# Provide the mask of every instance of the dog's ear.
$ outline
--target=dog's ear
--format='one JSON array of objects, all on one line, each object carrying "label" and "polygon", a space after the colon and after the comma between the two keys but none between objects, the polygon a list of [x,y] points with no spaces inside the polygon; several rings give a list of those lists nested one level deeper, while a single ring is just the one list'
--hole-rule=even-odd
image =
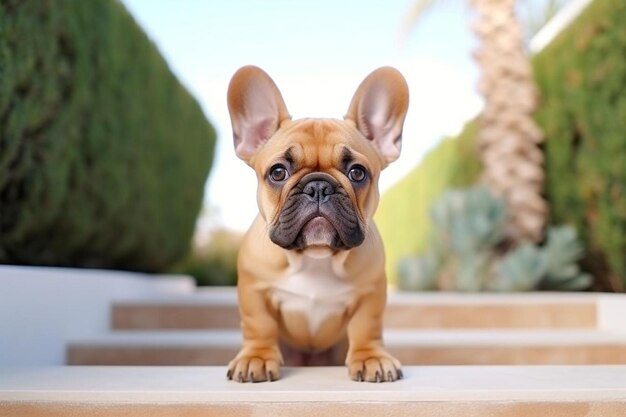
[{"label": "dog's ear", "polygon": [[254,66],[246,66],[239,69],[232,77],[228,91],[228,105],[233,131],[235,151],[238,157],[248,163],[259,147],[273,135],[279,127],[281,122],[290,118],[283,99],[276,85],[269,75],[259,68]]},{"label": "dog's ear", "polygon": [[409,95],[407,83],[399,71],[391,67],[382,67],[369,74],[358,88],[351,102],[346,118],[354,121],[358,129],[367,139],[371,140],[387,163],[395,160],[400,156],[403,124],[407,112]]}]

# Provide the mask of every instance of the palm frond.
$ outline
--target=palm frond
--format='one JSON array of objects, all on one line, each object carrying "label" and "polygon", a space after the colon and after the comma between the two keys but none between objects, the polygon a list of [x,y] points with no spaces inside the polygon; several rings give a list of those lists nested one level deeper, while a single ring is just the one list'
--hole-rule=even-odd
[{"label": "palm frond", "polygon": [[423,15],[426,10],[430,8],[433,4],[441,2],[441,0],[415,0],[407,12],[404,16],[402,24],[400,28],[400,39],[401,43],[404,43],[408,37],[408,35],[415,26],[417,22]]}]

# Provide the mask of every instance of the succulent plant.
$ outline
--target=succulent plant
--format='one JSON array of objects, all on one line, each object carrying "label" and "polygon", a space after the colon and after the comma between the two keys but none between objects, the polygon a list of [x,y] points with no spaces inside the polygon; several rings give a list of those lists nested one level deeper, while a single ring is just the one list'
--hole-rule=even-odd
[{"label": "succulent plant", "polygon": [[551,227],[548,231],[548,237],[545,249],[546,273],[539,285],[540,289],[563,290],[575,290],[588,288],[591,284],[592,280],[591,276],[581,271],[577,262],[581,257],[583,253],[583,249],[582,245],[578,239],[576,231],[572,226]]},{"label": "succulent plant", "polygon": [[428,291],[437,289],[437,281],[440,269],[440,263],[433,251],[423,256],[408,256],[401,259],[398,264],[398,285],[401,290],[414,291]]},{"label": "succulent plant", "polygon": [[438,233],[435,237],[441,246],[447,246],[456,253],[474,253],[481,250],[489,249],[501,241],[503,237],[506,217],[504,202],[492,195],[490,191],[484,186],[476,186],[466,189],[455,189],[444,192],[440,198],[434,202],[431,212],[431,217]]},{"label": "succulent plant", "polygon": [[491,263],[491,254],[487,251],[481,251],[474,254],[467,254],[459,257],[454,284],[448,289],[465,292],[476,292],[484,289]]},{"label": "succulent plant", "polygon": [[495,266],[495,273],[493,279],[489,282],[488,289],[495,291],[505,292],[520,291],[529,291],[535,289],[546,273],[547,266],[546,255],[541,249],[532,244],[525,242],[508,252]]},{"label": "succulent plant", "polygon": [[467,189],[454,189],[446,192],[434,203],[431,213],[434,229],[431,247],[424,255],[404,257],[399,264],[399,288],[406,290],[427,290],[438,289],[462,291],[479,291],[484,290],[504,292],[517,291],[527,291],[536,289],[575,290],[587,288],[591,282],[591,277],[581,271],[577,263],[584,250],[577,238],[575,229],[569,226],[554,227],[548,230],[547,241],[543,247],[524,241],[503,254],[498,246],[504,241],[504,229],[507,214],[504,201],[496,197],[484,186],[475,186]]}]

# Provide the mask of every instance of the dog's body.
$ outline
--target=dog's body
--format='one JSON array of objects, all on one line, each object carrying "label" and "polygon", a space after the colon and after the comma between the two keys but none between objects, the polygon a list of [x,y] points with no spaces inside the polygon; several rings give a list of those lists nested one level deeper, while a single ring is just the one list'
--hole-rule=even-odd
[{"label": "dog's body", "polygon": [[391,381],[401,378],[400,363],[385,351],[382,342],[382,316],[386,299],[386,284],[382,240],[372,220],[378,201],[377,181],[380,171],[399,155],[401,130],[408,104],[408,92],[405,81],[398,72],[390,68],[378,69],[364,81],[355,95],[345,120],[323,119],[291,120],[278,90],[270,77],[256,67],[244,67],[234,75],[229,90],[229,103],[237,155],[255,169],[259,182],[257,197],[260,212],[243,241],[238,260],[238,291],[244,343],[242,350],[229,365],[228,377],[243,381],[262,381],[277,379],[282,358],[278,345],[279,338],[296,347],[307,350],[322,351],[332,346],[347,332],[349,342],[347,363],[351,377],[356,380]]}]

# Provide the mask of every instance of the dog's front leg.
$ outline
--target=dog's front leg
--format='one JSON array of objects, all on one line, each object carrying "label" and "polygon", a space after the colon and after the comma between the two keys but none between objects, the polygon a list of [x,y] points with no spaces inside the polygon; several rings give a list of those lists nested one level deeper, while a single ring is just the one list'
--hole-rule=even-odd
[{"label": "dog's front leg", "polygon": [[[239,285],[239,306],[243,339],[243,347],[234,359],[229,363],[228,368],[227,378],[242,382],[251,382],[274,381],[280,377],[280,366],[284,362],[278,346],[278,323],[270,311],[263,292],[255,289],[253,285],[243,285]],[[240,276],[240,281],[246,279]]]},{"label": "dog's front leg", "polygon": [[350,377],[356,381],[380,382],[393,381],[402,378],[401,365],[399,361],[386,351],[383,345],[382,336],[382,319],[386,298],[385,280],[383,279],[376,290],[364,296],[359,302],[348,326],[349,349],[346,361]]}]

